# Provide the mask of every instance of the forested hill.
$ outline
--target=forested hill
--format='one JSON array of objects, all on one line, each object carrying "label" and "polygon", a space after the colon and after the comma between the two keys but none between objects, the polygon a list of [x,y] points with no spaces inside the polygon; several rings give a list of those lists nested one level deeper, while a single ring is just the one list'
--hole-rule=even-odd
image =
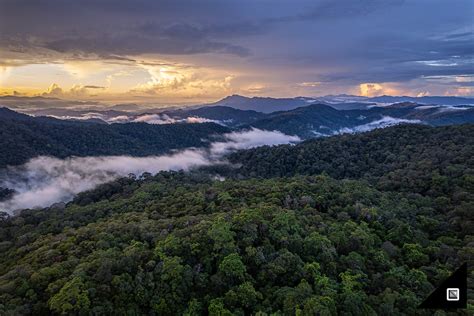
[{"label": "forested hill", "polygon": [[412,192],[425,193],[431,190],[452,190],[457,182],[468,179],[468,183],[474,182],[474,124],[455,126],[433,127],[412,124],[391,127],[358,134],[347,134],[309,140],[296,145],[283,145],[272,147],[261,147],[233,153],[228,157],[229,161],[240,166],[237,170],[233,170],[229,176],[260,177],[280,177],[298,175],[316,175],[324,172],[330,176],[339,179],[349,178],[354,179],[365,179],[377,184],[378,188]]},{"label": "forested hill", "polygon": [[66,121],[49,118],[36,118],[14,112],[3,108],[0,114],[0,168],[10,165],[16,165],[24,163],[31,158],[41,155],[48,155],[63,158],[69,156],[127,155],[142,156],[161,154],[172,149],[206,146],[207,141],[212,135],[225,133],[229,131],[226,127],[213,123],[191,124],[176,124],[156,125],[141,123],[113,124],[109,125]]}]

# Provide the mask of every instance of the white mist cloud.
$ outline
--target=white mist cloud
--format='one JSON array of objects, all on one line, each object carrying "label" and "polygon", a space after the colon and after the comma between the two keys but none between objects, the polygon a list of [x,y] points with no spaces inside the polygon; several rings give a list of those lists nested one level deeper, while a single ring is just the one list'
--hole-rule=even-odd
[{"label": "white mist cloud", "polygon": [[375,129],[379,128],[383,128],[400,124],[418,124],[423,123],[419,120],[414,120],[394,118],[389,116],[383,116],[381,119],[365,124],[357,126],[350,128],[343,128],[339,130],[336,134],[352,133],[366,132]]},{"label": "white mist cloud", "polygon": [[264,145],[274,145],[299,141],[299,137],[286,135],[280,132],[253,129],[245,131],[228,133],[224,135],[224,140],[211,143],[209,149],[200,149],[192,148],[166,155],[145,157],[115,156],[91,157],[73,157],[65,159],[61,159],[50,157],[38,157],[21,166],[8,168],[0,174],[0,187],[6,187],[12,189],[16,192],[11,199],[0,203],[0,209],[11,213],[15,210],[28,208],[45,207],[57,202],[65,202],[71,200],[77,193],[94,188],[99,185],[127,175],[131,173],[139,175],[145,172],[156,173],[163,170],[189,170],[190,168],[218,163],[222,163],[222,156],[233,150],[249,148]]},{"label": "white mist cloud", "polygon": [[473,107],[467,106],[469,107],[453,106],[444,106],[439,108],[438,112],[451,112],[467,110],[471,109]]},{"label": "white mist cloud", "polygon": [[74,115],[64,114],[66,115],[46,114],[47,116],[64,120],[80,120],[99,119],[110,124],[113,123],[125,123],[138,122],[152,124],[165,124],[188,123],[204,123],[211,122],[222,125],[229,122],[229,120],[222,121],[218,120],[215,120],[197,116],[181,117],[172,117],[166,114],[118,114],[106,113],[108,114],[93,112],[87,112]]},{"label": "white mist cloud", "polygon": [[45,207],[59,201],[68,201],[77,193],[94,188],[98,185],[132,173],[138,175],[145,172],[156,173],[162,170],[187,170],[192,167],[205,165],[211,163],[202,150],[190,149],[169,155],[146,157],[112,156],[104,157],[75,157],[64,159],[49,157],[37,157],[20,167],[10,169],[0,182],[0,186],[7,187],[15,190],[16,194],[9,200],[0,204],[0,209],[9,211],[26,208]]},{"label": "white mist cloud", "polygon": [[165,124],[188,123],[202,123],[211,122],[223,125],[222,121],[215,120],[194,116],[183,118],[173,118],[168,115],[164,114],[142,114],[144,115],[134,116],[120,115],[107,120],[108,123],[120,123],[139,122],[151,124]]},{"label": "white mist cloud", "polygon": [[128,123],[130,120],[129,116],[125,115],[119,115],[106,120],[109,123]]},{"label": "white mist cloud", "polygon": [[157,114],[146,114],[137,117],[133,119],[134,118],[129,118],[129,122],[142,122],[150,124],[172,124],[177,122],[177,120],[173,118],[172,118],[165,114],[161,115]]},{"label": "white mist cloud", "polygon": [[220,121],[194,116],[183,118],[174,118],[169,116],[165,114],[144,114],[146,115],[141,115],[135,118],[129,118],[129,122],[144,122],[150,124],[164,124],[187,123],[201,123],[212,122],[220,124],[222,123]]},{"label": "white mist cloud", "polygon": [[48,117],[52,117],[57,119],[66,120],[82,120],[99,119],[104,120],[104,116],[103,114],[92,112],[88,112],[90,113],[85,113],[79,116],[69,115],[47,115]]},{"label": "white mist cloud", "polygon": [[211,153],[214,155],[223,155],[231,151],[256,147],[266,145],[274,145],[298,142],[302,140],[297,136],[287,135],[279,131],[273,131],[261,130],[253,128],[245,132],[234,132],[225,134],[226,140],[225,142],[215,142],[211,144]]},{"label": "white mist cloud", "polygon": [[441,106],[439,105],[421,105],[423,106],[418,106],[413,109],[418,110],[425,110],[429,109],[438,108]]},{"label": "white mist cloud", "polygon": [[439,113],[443,112],[454,111],[459,111],[468,110],[473,108],[473,106],[465,105],[467,106],[461,106],[443,105],[421,105],[423,106],[418,106],[414,109],[417,110],[421,110],[432,109],[437,108]]},{"label": "white mist cloud", "polygon": [[201,117],[195,116],[190,116],[192,117],[188,117],[185,119],[187,123],[202,123],[211,122],[215,123],[220,124],[222,125],[223,123],[222,121],[209,119]]}]

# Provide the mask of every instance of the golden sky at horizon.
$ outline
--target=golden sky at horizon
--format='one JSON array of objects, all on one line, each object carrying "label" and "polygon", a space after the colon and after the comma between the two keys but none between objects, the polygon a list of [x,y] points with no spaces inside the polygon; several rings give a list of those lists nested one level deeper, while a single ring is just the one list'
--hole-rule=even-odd
[{"label": "golden sky at horizon", "polygon": [[[430,93],[410,91],[395,83],[366,82],[339,90],[331,88],[325,93],[312,93],[313,88],[319,89],[325,84],[320,82],[295,82],[291,84],[276,81],[270,83],[251,70],[208,67],[200,67],[195,65],[154,59],[140,62],[118,62],[103,60],[86,61],[82,60],[39,64],[29,64],[18,66],[3,66],[0,71],[0,95],[33,96],[54,97],[73,100],[131,101],[171,103],[190,103],[214,101],[234,93],[249,96],[271,96],[276,97],[317,96],[344,93],[364,96],[397,95],[424,96]],[[457,88],[445,90],[444,95],[455,95],[460,96],[469,95],[471,91]],[[473,79],[459,76],[453,79],[459,81]],[[245,78],[256,78],[251,81]]]}]

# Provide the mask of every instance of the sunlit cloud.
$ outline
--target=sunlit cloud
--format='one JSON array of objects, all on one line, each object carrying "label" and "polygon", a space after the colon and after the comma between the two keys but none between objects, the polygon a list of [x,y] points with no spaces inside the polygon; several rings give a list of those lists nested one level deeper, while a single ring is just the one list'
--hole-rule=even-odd
[{"label": "sunlit cloud", "polygon": [[106,73],[114,70],[115,69],[114,65],[106,63],[102,61],[97,60],[93,61],[81,61],[75,60],[77,61],[68,61],[63,64],[62,65],[64,69],[68,74],[77,79],[84,79],[90,77],[94,77],[98,75],[98,73]]},{"label": "sunlit cloud", "polygon": [[303,87],[319,87],[321,84],[321,82],[316,82],[318,81],[314,82],[314,81],[312,82],[303,82],[298,84],[298,86]]},{"label": "sunlit cloud", "polygon": [[387,84],[383,83],[384,84],[378,83],[364,83],[359,85],[359,94],[362,96],[371,97],[383,95],[396,95],[400,93],[400,91],[391,87]]},{"label": "sunlit cloud", "polygon": [[243,88],[242,91],[243,92],[246,94],[256,95],[261,94],[267,92],[267,87],[263,84],[255,83]]},{"label": "sunlit cloud", "polygon": [[7,66],[1,66],[0,64],[0,84],[3,84],[9,78],[11,71],[11,67]]},{"label": "sunlit cloud", "polygon": [[415,96],[419,97],[423,97],[428,96],[431,94],[427,91],[424,91],[419,93]]},{"label": "sunlit cloud", "polygon": [[132,73],[128,71],[124,70],[120,70],[120,71],[107,75],[106,80],[105,78],[108,87],[111,87],[115,79],[122,77],[128,77],[132,76]]},{"label": "sunlit cloud", "polygon": [[147,82],[136,86],[130,90],[131,93],[157,96],[161,98],[190,98],[203,96],[208,97],[219,97],[224,96],[230,92],[232,81],[234,77],[232,74],[190,65],[174,64],[160,64],[156,65],[142,64],[141,66],[148,72],[149,78]]},{"label": "sunlit cloud", "polygon": [[445,95],[449,95],[466,96],[470,96],[474,95],[474,87],[466,87],[462,86],[464,87],[457,87],[446,91]]},{"label": "sunlit cloud", "polygon": [[69,98],[83,98],[88,97],[95,94],[94,90],[95,91],[105,90],[106,88],[101,86],[87,85],[75,84],[69,89],[64,89],[56,83],[52,83],[45,92],[41,93],[42,96],[50,97]]}]

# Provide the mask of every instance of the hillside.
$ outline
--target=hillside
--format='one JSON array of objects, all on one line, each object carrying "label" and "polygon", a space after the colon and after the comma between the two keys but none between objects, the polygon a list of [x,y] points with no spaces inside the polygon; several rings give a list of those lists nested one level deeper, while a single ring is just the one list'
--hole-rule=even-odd
[{"label": "hillside", "polygon": [[324,172],[337,179],[366,179],[380,188],[406,192],[431,193],[434,197],[440,190],[444,192],[455,190],[459,181],[470,179],[474,174],[474,124],[456,126],[434,127],[418,125],[402,125],[359,134],[348,134],[309,140],[296,145],[282,145],[270,148],[262,147],[234,153],[228,157],[229,161],[240,166],[237,170],[233,169],[230,174],[237,176],[252,177],[281,177],[299,175],[316,175]]},{"label": "hillside", "polygon": [[[473,260],[472,246],[473,168],[473,125],[448,127],[402,126],[356,135],[344,135],[308,141],[296,146],[265,147],[234,154],[229,158],[244,165],[234,173],[236,178],[259,176],[267,178],[212,180],[206,168],[192,172],[162,172],[156,175],[121,179],[81,194],[64,208],[56,206],[41,210],[28,210],[10,218],[3,213],[0,223],[0,313],[8,315],[77,314],[208,314],[212,315],[277,314],[373,315],[410,314],[430,315],[415,308],[436,286],[463,262]],[[402,179],[398,186],[390,182]]]},{"label": "hillside", "polygon": [[246,124],[242,123],[240,127],[246,128],[252,126],[260,129],[277,130],[290,135],[297,135],[304,139],[337,134],[347,132],[356,132],[365,131],[377,128],[381,128],[402,123],[413,123],[437,126],[470,123],[474,123],[474,107],[466,107],[423,106],[418,104],[405,102],[382,107],[373,107],[365,109],[335,109],[332,105],[322,104],[313,104],[286,111],[279,111],[265,114],[261,118]]},{"label": "hillside", "polygon": [[225,127],[214,123],[153,125],[144,123],[112,124],[110,125],[67,121],[50,118],[36,118],[3,109],[0,116],[0,168],[10,165],[16,165],[24,163],[31,158],[41,155],[48,155],[63,158],[69,156],[129,155],[139,156],[154,155],[166,152],[170,150],[191,147],[200,147],[208,144],[205,140],[216,134],[220,134],[230,131]]},{"label": "hillside", "polygon": [[260,119],[264,118],[267,116],[263,113],[251,110],[241,110],[226,106],[209,106],[207,107],[202,107],[195,109],[182,109],[171,111],[166,111],[161,113],[177,118],[198,117],[204,118],[212,120],[220,121],[227,126],[236,126],[244,124],[248,124]]},{"label": "hillside", "polygon": [[346,127],[351,127],[359,123],[356,119],[349,118],[345,111],[339,111],[327,105],[321,104],[315,104],[298,108],[293,110],[281,112],[276,112],[269,114],[264,118],[256,121],[249,125],[260,129],[273,130],[277,130],[290,135],[297,135],[303,138],[310,138],[321,135],[331,134],[340,129]]}]

